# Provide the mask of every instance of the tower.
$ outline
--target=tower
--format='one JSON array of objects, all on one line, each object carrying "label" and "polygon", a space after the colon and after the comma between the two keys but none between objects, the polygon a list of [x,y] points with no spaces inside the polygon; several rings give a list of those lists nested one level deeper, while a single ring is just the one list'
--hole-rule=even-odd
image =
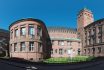
[{"label": "tower", "polygon": [[90,24],[94,21],[93,15],[91,11],[85,8],[83,9],[78,13],[77,18],[77,26],[78,36],[81,40],[82,44],[82,55],[84,53],[85,39],[85,34],[84,27],[85,27]]}]

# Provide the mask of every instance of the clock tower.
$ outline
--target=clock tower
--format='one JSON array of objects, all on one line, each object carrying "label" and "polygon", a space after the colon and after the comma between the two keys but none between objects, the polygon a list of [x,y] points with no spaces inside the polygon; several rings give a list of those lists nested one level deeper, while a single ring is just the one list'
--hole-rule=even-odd
[{"label": "clock tower", "polygon": [[83,9],[78,13],[77,18],[77,28],[78,34],[78,38],[80,38],[82,42],[82,55],[83,53],[84,48],[83,48],[85,45],[85,34],[84,27],[85,27],[93,22],[94,22],[94,20],[93,15],[91,11],[85,8]]}]

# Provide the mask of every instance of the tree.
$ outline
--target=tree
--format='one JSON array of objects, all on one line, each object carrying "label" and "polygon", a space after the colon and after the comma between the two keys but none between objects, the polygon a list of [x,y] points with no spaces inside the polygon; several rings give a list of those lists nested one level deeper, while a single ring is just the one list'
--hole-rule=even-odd
[{"label": "tree", "polygon": [[6,38],[1,38],[0,41],[0,48],[1,52],[5,52],[5,57],[8,57],[8,52],[9,48],[8,45],[8,40],[4,39]]}]

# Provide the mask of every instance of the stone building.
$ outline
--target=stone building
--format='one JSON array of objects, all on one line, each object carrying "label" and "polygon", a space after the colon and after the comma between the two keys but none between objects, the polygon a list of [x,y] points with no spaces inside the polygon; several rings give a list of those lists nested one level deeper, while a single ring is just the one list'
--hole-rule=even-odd
[{"label": "stone building", "polygon": [[104,56],[104,19],[99,19],[101,20],[98,20],[88,25],[84,28],[85,30],[85,40],[84,53],[85,55],[98,57],[99,56]]},{"label": "stone building", "polygon": [[6,56],[6,58],[9,54],[9,31],[8,30],[0,29],[0,56],[3,56],[1,57]]},{"label": "stone building", "polygon": [[91,12],[92,11],[86,8],[85,8],[81,10],[80,10],[77,16],[77,26],[78,36],[81,40],[82,46],[82,53],[84,56],[84,52],[85,40],[85,34],[84,27],[85,27],[93,22],[94,22],[93,13]]},{"label": "stone building", "polygon": [[[47,28],[51,39],[52,44],[51,57],[69,57],[79,55],[81,55],[81,47],[82,49],[81,45],[81,41],[82,40],[78,39],[78,37],[76,29],[69,28],[63,27],[49,27]],[[69,50],[69,54],[68,52]]]},{"label": "stone building", "polygon": [[38,19],[29,18],[25,19],[22,19],[18,20],[11,24],[9,28],[10,30],[10,57],[13,58],[22,58],[28,60],[32,60],[38,62],[36,61],[40,61],[42,60],[50,57],[50,52],[51,46],[50,37],[49,37],[47,29],[43,21],[42,21]]}]

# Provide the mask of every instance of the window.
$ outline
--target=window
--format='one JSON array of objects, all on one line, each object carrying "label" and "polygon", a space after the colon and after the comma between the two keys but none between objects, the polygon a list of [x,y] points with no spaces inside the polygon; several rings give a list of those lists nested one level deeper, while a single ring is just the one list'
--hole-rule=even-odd
[{"label": "window", "polygon": [[102,41],[102,37],[100,35],[98,38],[98,43],[101,43]]},{"label": "window", "polygon": [[84,53],[86,54],[86,49],[84,49]]},{"label": "window", "polygon": [[92,48],[92,52],[94,56],[95,53],[95,48]]},{"label": "window", "polygon": [[65,49],[64,52],[65,53],[68,51]]},{"label": "window", "polygon": [[100,25],[98,28],[98,32],[100,35],[102,31],[102,27]]},{"label": "window", "polygon": [[24,35],[22,36],[26,35],[26,29],[27,28],[23,27],[21,29],[21,35]]},{"label": "window", "polygon": [[98,53],[101,53],[101,47],[98,47]]},{"label": "window", "polygon": [[42,36],[42,30],[40,26],[38,26],[37,30],[37,34],[38,36]]},{"label": "window", "polygon": [[15,43],[14,46],[14,52],[17,51],[17,43]]},{"label": "window", "polygon": [[18,35],[18,29],[16,29],[15,32],[15,37],[19,36]]},{"label": "window", "polygon": [[22,41],[21,46],[21,51],[25,51],[26,46],[24,41],[23,43]]},{"label": "window", "polygon": [[59,54],[62,55],[63,53],[63,49],[59,49]]},{"label": "window", "polygon": [[42,44],[40,43],[38,43],[38,47],[42,47]]},{"label": "window", "polygon": [[80,46],[80,42],[78,42],[78,46]]},{"label": "window", "polygon": [[55,49],[55,53],[57,53],[57,49]]},{"label": "window", "polygon": [[88,55],[90,52],[90,48],[88,48]]},{"label": "window", "polygon": [[58,44],[62,46],[64,45],[64,41],[58,41]]},{"label": "window", "polygon": [[29,45],[29,51],[33,51],[34,49],[34,42],[30,42]]},{"label": "window", "polygon": [[38,43],[38,51],[40,51],[40,49],[42,46],[42,44],[40,43]]},{"label": "window", "polygon": [[29,26],[29,35],[35,35],[35,30],[33,26]]},{"label": "window", "polygon": [[12,48],[13,48],[11,43],[10,47],[11,45],[10,50],[10,52],[12,52]]},{"label": "window", "polygon": [[98,29],[98,43],[101,43],[102,41],[102,26],[99,26]]},{"label": "window", "polygon": [[67,45],[70,46],[72,45],[72,42],[71,41],[67,41]]},{"label": "window", "polygon": [[52,45],[54,45],[54,40],[51,41]]}]

